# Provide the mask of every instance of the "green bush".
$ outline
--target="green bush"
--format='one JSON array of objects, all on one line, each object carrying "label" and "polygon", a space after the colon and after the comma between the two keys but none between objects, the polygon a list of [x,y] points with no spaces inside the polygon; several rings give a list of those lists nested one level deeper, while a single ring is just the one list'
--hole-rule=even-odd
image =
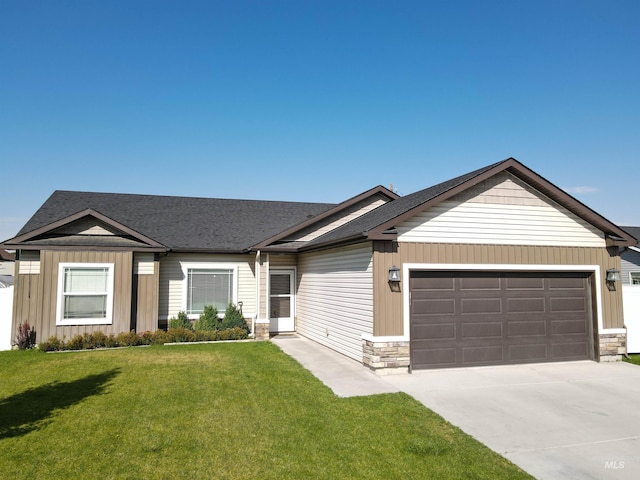
[{"label": "green bush", "polygon": [[194,332],[190,329],[186,328],[177,328],[173,329],[169,329],[167,333],[169,334],[170,338],[169,342],[191,342],[195,341],[195,336]]},{"label": "green bush", "polygon": [[91,344],[92,344],[94,348],[106,348],[107,346],[107,342],[108,338],[107,335],[102,332],[98,331],[91,334]]},{"label": "green bush", "polygon": [[187,313],[181,310],[176,317],[172,317],[169,321],[168,326],[169,329],[176,329],[183,328],[191,330],[193,329],[193,325],[189,319]]},{"label": "green bush", "polygon": [[64,349],[64,343],[55,336],[51,336],[47,341],[42,342],[37,346],[40,350],[45,352],[52,351],[59,351]]},{"label": "green bush", "polygon": [[84,335],[78,334],[65,343],[65,350],[82,350],[84,347],[85,343],[85,339]]},{"label": "green bush", "polygon": [[161,330],[159,330],[153,333],[151,344],[155,345],[163,345],[164,343],[168,343],[172,341],[172,336],[167,331]]},{"label": "green bush", "polygon": [[248,334],[249,328],[243,315],[241,311],[237,306],[230,302],[225,312],[224,317],[218,327],[219,330],[224,330],[234,328],[240,328],[244,329]]},{"label": "green bush", "polygon": [[220,322],[218,315],[218,310],[212,305],[205,305],[203,313],[199,317],[199,319],[195,322],[194,327],[194,331],[212,331],[218,329]]},{"label": "green bush", "polygon": [[241,327],[234,327],[223,330],[218,331],[216,340],[237,340],[244,339],[248,338],[248,334],[247,330]]},{"label": "green bush", "polygon": [[129,332],[123,332],[119,333],[116,337],[117,344],[123,347],[132,346],[136,346],[141,344],[141,339],[135,331],[131,331]]},{"label": "green bush", "polygon": [[118,343],[116,338],[114,334],[110,333],[107,337],[105,341],[105,347],[108,348],[113,348],[118,346]]}]

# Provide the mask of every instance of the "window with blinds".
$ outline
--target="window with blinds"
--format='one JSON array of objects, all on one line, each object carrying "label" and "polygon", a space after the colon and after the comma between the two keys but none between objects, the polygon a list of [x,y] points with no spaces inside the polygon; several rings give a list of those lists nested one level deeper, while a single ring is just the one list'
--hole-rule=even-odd
[{"label": "window with blinds", "polygon": [[195,268],[187,268],[187,314],[199,314],[203,312],[205,305],[213,305],[219,312],[223,313],[226,309],[229,303],[233,302],[233,295],[234,269]]}]

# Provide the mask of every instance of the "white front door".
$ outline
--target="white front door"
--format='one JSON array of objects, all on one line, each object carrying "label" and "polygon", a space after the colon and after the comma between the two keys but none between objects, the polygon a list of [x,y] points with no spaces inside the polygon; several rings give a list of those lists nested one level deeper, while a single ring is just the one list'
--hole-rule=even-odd
[{"label": "white front door", "polygon": [[291,332],[295,330],[294,320],[295,312],[295,274],[294,270],[271,270],[270,275],[269,313],[270,319],[270,332]]}]

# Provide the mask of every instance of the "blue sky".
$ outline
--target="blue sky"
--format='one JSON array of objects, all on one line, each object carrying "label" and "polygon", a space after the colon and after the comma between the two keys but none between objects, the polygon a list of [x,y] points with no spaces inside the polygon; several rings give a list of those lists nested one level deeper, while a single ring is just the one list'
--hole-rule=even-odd
[{"label": "blue sky", "polygon": [[170,1],[50,1],[0,0],[0,153],[3,205],[0,215],[0,240],[12,237],[55,189],[175,195],[338,202],[381,183],[406,194],[512,156],[616,223],[640,225],[637,197],[640,183],[640,4],[637,0],[379,1]]}]

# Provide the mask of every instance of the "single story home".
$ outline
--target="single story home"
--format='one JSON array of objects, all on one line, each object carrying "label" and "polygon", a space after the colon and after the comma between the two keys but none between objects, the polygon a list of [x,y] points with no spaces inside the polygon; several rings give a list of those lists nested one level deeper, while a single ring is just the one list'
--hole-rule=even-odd
[{"label": "single story home", "polygon": [[162,329],[181,310],[196,319],[208,303],[222,310],[230,302],[240,305],[257,338],[268,338],[269,333],[295,332],[352,358],[381,373],[414,369],[591,359],[596,361],[617,358],[627,351],[619,273],[621,269],[620,250],[637,244],[637,239],[513,158],[510,158],[403,197],[380,185],[338,204],[287,202],[55,191],[15,237],[0,245],[18,251],[12,328],[25,321],[34,325],[40,340],[55,334],[60,338],[97,330],[105,333]]}]

